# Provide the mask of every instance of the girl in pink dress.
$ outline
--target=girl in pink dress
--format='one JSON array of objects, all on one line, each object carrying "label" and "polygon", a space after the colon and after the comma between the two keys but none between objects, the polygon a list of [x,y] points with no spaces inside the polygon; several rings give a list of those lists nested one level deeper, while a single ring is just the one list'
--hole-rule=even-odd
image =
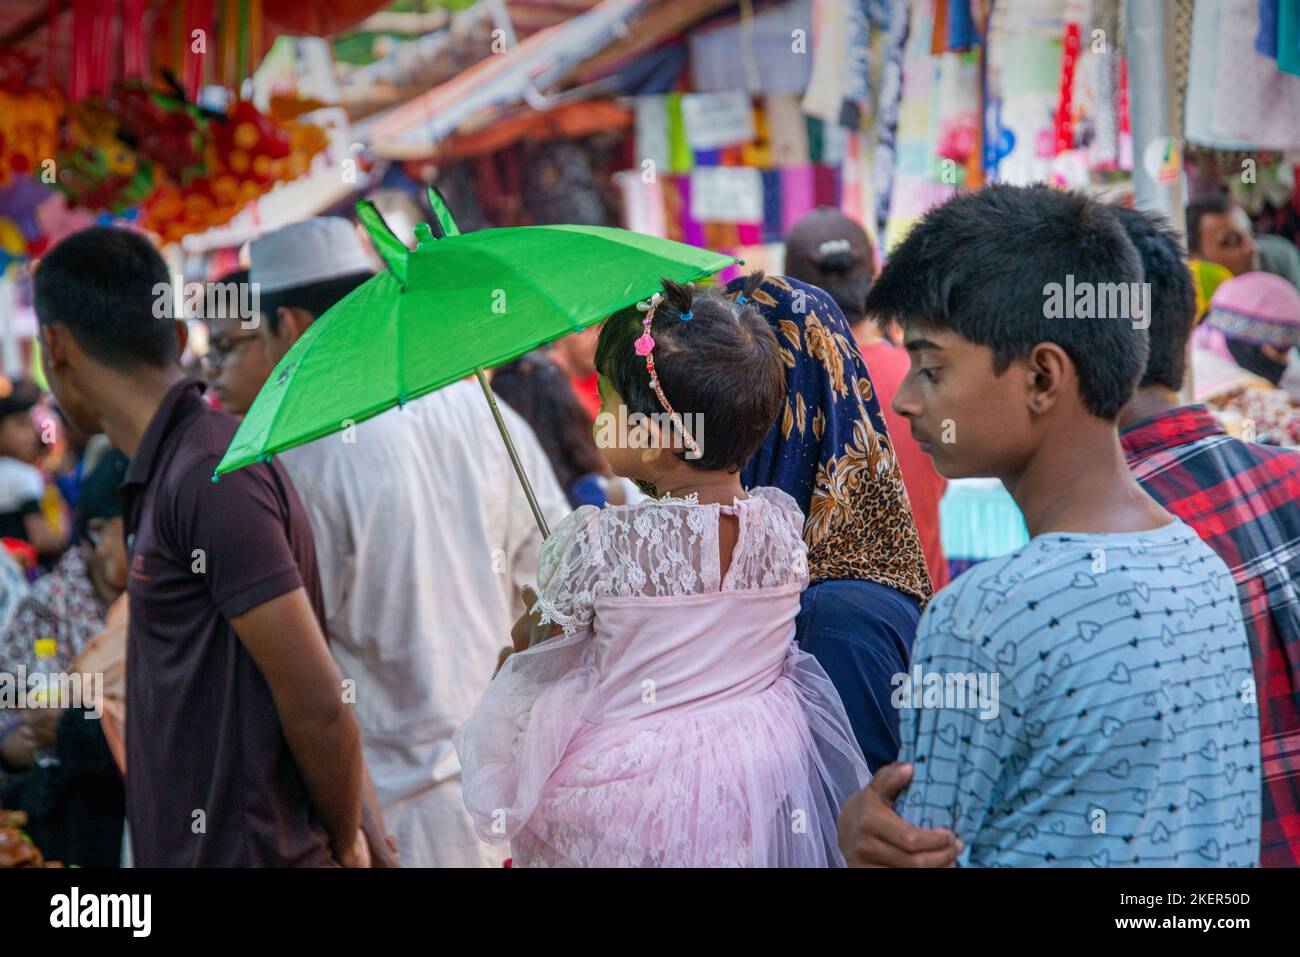
[{"label": "girl in pink dress", "polygon": [[[515,866],[843,866],[836,839],[837,811],[870,777],[837,693],[817,662],[794,645],[795,620],[807,576],[802,513],[788,494],[772,488],[742,489],[738,475],[785,405],[784,369],[778,343],[764,319],[745,300],[667,282],[649,305],[609,318],[602,329],[597,355],[602,412],[595,425],[597,441],[615,472],[652,487],[656,497],[632,506],[579,509],[560,524],[542,547],[533,645],[508,658],[474,713],[457,734],[465,802],[484,841],[511,841]],[[761,272],[745,283],[746,295],[760,286]]]}]

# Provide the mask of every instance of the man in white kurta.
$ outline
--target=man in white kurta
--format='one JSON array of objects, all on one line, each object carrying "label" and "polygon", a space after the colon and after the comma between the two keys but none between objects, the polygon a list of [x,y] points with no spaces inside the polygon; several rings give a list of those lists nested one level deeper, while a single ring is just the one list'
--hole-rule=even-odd
[{"label": "man in white kurta", "polygon": [[[499,866],[507,851],[479,842],[461,798],[458,760],[450,737],[485,692],[515,619],[523,612],[522,585],[534,582],[541,536],[480,387],[472,381],[463,381],[280,456],[308,513],[315,538],[331,649],[348,683],[344,691],[355,704],[366,760],[381,801],[386,829],[396,836],[404,866]],[[292,277],[292,288],[330,278],[331,264],[356,263],[341,229],[318,220],[292,225],[253,243],[252,281],[262,283],[262,297],[273,301],[284,276]],[[501,410],[543,512],[552,527],[569,511],[567,501],[535,436],[521,417],[503,405]],[[284,349],[283,336],[264,331],[263,340]]]},{"label": "man in white kurta", "polygon": [[[521,586],[535,581],[540,534],[479,386],[466,380],[358,425],[350,445],[344,432],[281,455],[308,513],[315,536],[332,651],[352,689],[366,756],[388,826],[406,866],[472,866],[501,863],[505,851],[479,842],[460,797],[459,766],[450,737],[483,695],[516,617],[523,612]],[[569,508],[544,454],[527,424],[509,408],[501,410],[548,523],[557,524]]]}]

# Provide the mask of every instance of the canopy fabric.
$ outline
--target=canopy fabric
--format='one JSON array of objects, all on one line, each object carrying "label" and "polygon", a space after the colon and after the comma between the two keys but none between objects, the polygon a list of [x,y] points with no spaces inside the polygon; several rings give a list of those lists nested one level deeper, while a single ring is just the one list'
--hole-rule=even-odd
[{"label": "canopy fabric", "polygon": [[438,151],[435,161],[440,164],[447,164],[499,151],[521,140],[538,141],[560,138],[574,139],[596,134],[620,131],[631,127],[634,117],[631,110],[606,100],[597,99],[563,105],[552,110],[540,111],[524,107],[486,128],[470,133],[452,135]]},{"label": "canopy fabric", "polygon": [[357,130],[378,155],[402,159],[424,158],[433,154],[437,146],[453,132],[486,111],[526,100],[529,94],[564,75],[592,54],[627,32],[629,20],[650,5],[652,0],[605,0],[596,7],[565,22],[534,34],[501,54],[490,56],[442,85],[404,104],[366,120]]},{"label": "canopy fabric", "polygon": [[438,195],[430,196],[446,237],[434,240],[429,225],[416,225],[417,247],[410,251],[365,201],[357,210],[389,267],[354,290],[310,326],[278,364],[252,404],[217,471],[223,473],[345,428],[599,321],[655,292],[662,277],[688,283],[735,264],[735,258],[667,240],[609,227],[564,225],[488,229],[458,235]]}]

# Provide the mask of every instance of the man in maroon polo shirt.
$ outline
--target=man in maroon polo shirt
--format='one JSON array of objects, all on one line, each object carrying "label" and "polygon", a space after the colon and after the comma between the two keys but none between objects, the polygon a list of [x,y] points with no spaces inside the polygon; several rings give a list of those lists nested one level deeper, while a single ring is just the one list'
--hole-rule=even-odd
[{"label": "man in maroon polo shirt", "polygon": [[162,298],[173,295],[165,263],[144,236],[122,229],[92,228],[62,240],[41,262],[35,279],[35,304],[41,328],[43,368],[60,407],[80,429],[103,433],[132,459],[123,487],[129,567],[126,748],[127,821],[137,866],[355,866],[392,862],[362,757],[357,720],[343,699],[341,680],[321,629],[321,595],[310,528],[292,486],[278,465],[258,465],[212,481],[210,476],[236,430],[236,421],[202,402],[200,382],[185,377],[177,361],[184,344],[185,326],[168,318]]}]

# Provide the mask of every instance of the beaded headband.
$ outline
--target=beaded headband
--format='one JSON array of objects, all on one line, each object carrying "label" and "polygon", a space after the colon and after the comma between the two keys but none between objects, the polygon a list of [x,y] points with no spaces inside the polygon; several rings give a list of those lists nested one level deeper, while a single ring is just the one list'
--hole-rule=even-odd
[{"label": "beaded headband", "polygon": [[[650,379],[649,384],[673,424],[681,435],[686,446],[697,459],[702,453],[692,436],[686,430],[677,412],[673,409],[661,387],[655,370],[653,352],[656,343],[650,333],[654,314],[663,299],[662,293],[654,293],[648,304],[638,303],[638,309],[645,310],[646,314],[642,321],[644,333],[633,342],[636,354],[645,358]],[[689,321],[692,317],[692,311],[687,311],[680,316],[683,321]]]}]

